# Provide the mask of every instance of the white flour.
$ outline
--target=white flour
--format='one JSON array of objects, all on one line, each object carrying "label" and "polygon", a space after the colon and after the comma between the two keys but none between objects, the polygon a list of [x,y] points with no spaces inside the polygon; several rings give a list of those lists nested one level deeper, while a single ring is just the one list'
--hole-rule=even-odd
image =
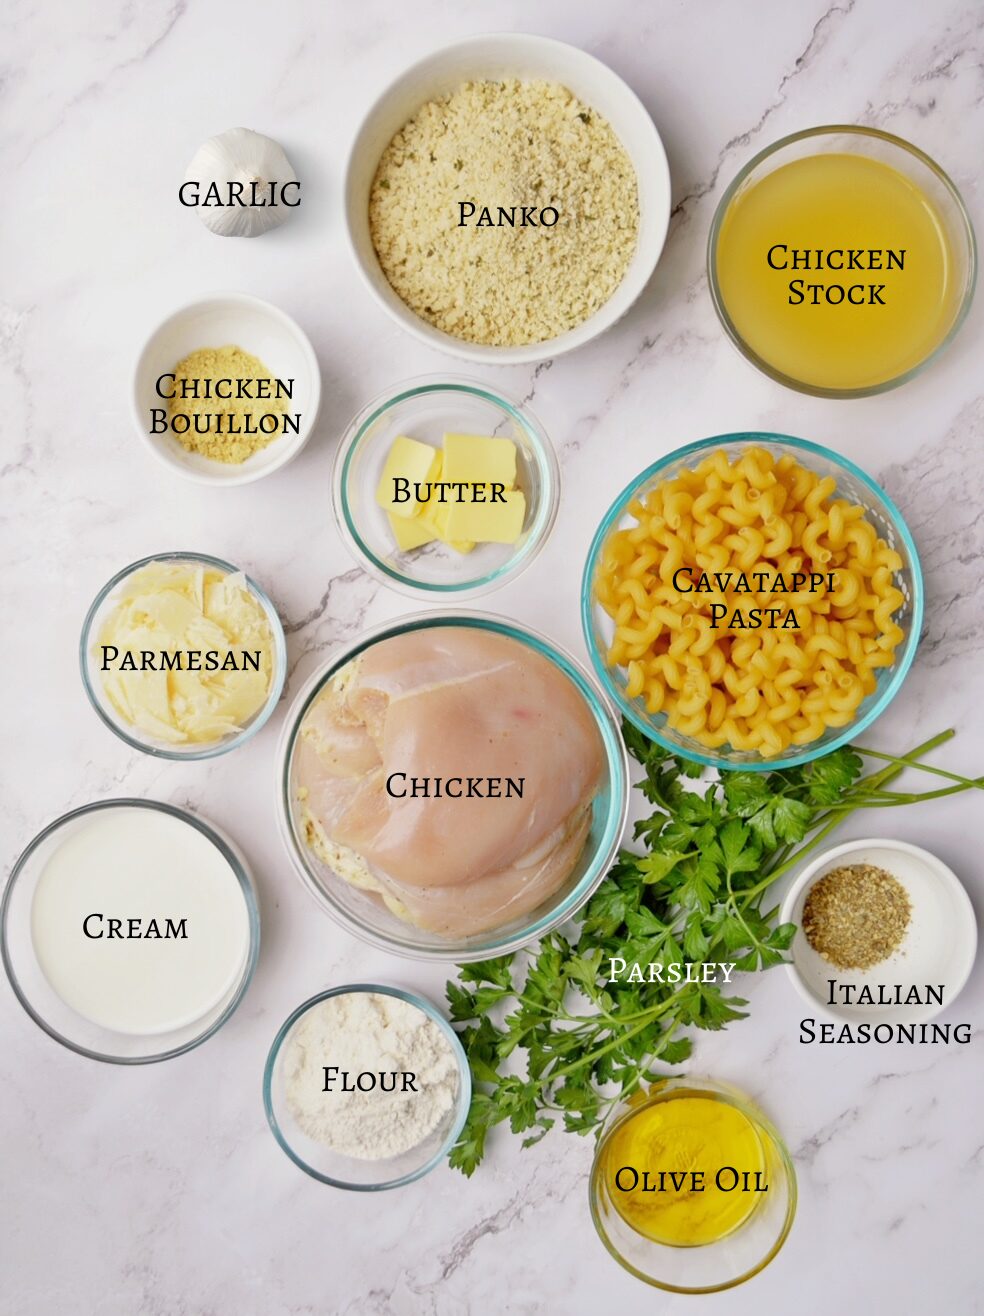
[{"label": "white flour", "polygon": [[[298,1021],[284,1045],[282,1064],[287,1105],[302,1130],[312,1139],[362,1161],[394,1157],[419,1145],[440,1125],[453,1106],[459,1088],[456,1057],[439,1027],[422,1011],[407,1002],[379,993],[356,992],[332,997],[311,1008]],[[376,1084],[370,1091],[343,1091],[343,1073],[347,1071],[349,1085],[355,1087],[359,1074],[375,1074]],[[325,1067],[332,1067],[330,1091],[325,1091]],[[395,1091],[381,1091],[380,1073]],[[412,1074],[414,1091],[402,1077]]]}]

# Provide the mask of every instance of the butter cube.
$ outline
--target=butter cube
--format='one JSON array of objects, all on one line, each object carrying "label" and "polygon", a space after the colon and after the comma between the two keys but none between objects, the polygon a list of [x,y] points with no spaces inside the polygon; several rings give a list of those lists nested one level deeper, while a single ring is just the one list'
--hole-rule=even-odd
[{"label": "butter cube", "polygon": [[429,503],[423,505],[416,519],[432,533],[432,538],[437,538],[447,542],[447,527],[451,504],[447,502],[439,503],[436,493]]},{"label": "butter cube", "polygon": [[[414,493],[414,484],[435,480],[442,458],[441,452],[430,445],[404,436],[399,436],[395,440],[388,454],[376,492],[376,503],[394,516],[406,519],[415,517],[422,509]],[[402,500],[397,502],[398,480],[407,482],[400,487]],[[405,497],[408,486],[410,497]]]},{"label": "butter cube", "polygon": [[505,502],[487,503],[455,503],[450,506],[446,528],[446,538],[451,541],[470,541],[512,544],[518,540],[522,532],[526,513],[526,499],[522,491],[510,491],[503,494]]},{"label": "butter cube", "polygon": [[437,532],[421,517],[394,516],[392,512],[387,512],[389,523],[398,548],[403,552],[412,550],[432,541],[438,537]]},{"label": "butter cube", "polygon": [[432,501],[429,505],[425,506],[415,520],[431,534],[431,538],[437,538],[462,554],[470,553],[476,546],[474,540],[462,539],[450,539],[448,532],[448,525],[453,503]]},{"label": "butter cube", "polygon": [[508,490],[514,489],[516,482],[516,445],[509,439],[445,433],[444,438],[444,480],[474,484],[500,483]]}]

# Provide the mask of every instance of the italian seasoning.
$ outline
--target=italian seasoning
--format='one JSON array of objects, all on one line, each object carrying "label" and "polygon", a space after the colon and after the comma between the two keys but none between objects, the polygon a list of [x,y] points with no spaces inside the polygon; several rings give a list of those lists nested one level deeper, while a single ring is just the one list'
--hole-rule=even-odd
[{"label": "italian seasoning", "polygon": [[856,864],[833,869],[811,887],[803,909],[802,929],[811,947],[838,969],[868,969],[885,960],[900,948],[909,926],[912,909],[907,892],[895,877],[884,869],[868,864]]}]

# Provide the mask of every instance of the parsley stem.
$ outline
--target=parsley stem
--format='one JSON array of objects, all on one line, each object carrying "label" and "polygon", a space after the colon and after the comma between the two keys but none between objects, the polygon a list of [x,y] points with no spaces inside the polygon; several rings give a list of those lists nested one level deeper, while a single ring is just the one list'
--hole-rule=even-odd
[{"label": "parsley stem", "polygon": [[550,1070],[549,1079],[553,1081],[597,1060],[610,1051],[623,1045],[627,1040],[641,1032],[656,1018],[672,1006],[678,998],[684,994],[683,989],[679,989],[658,1005],[640,1014],[640,1023],[625,1031],[621,1031],[601,1047],[587,1053],[575,1061],[558,1069]]},{"label": "parsley stem", "polygon": [[888,792],[881,792],[876,797],[858,804],[848,802],[830,807],[848,812],[861,808],[895,807],[949,796],[966,792],[967,790],[984,788],[984,780],[976,781],[972,781],[937,789],[933,791],[916,793]]},{"label": "parsley stem", "polygon": [[743,906],[796,865],[840,825],[846,816],[860,808],[874,807],[873,803],[866,800],[867,796],[895,779],[908,767],[923,767],[918,760],[925,754],[953,737],[954,731],[950,729],[940,733],[912,749],[905,756],[887,756],[888,766],[860,780],[846,800],[832,806],[813,821],[820,828],[806,841],[784,857],[778,864],[772,867],[761,881],[739,893]]},{"label": "parsley stem", "polygon": [[[952,772],[920,762],[916,762],[911,765],[922,771],[961,784],[966,787],[984,788],[984,778],[979,777],[975,779],[967,778]],[[893,756],[863,747],[858,747],[860,753],[881,760],[894,761]]]}]

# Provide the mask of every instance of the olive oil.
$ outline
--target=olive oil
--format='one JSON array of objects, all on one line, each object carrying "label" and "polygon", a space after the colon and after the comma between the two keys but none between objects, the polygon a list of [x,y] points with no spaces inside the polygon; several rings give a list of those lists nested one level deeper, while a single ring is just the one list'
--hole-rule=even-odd
[{"label": "olive oil", "polygon": [[741,1110],[709,1093],[681,1091],[660,1102],[645,1104],[614,1131],[605,1148],[600,1167],[613,1207],[630,1227],[650,1241],[678,1247],[695,1247],[714,1243],[738,1230],[753,1215],[768,1191],[764,1136]]},{"label": "olive oil", "polygon": [[736,192],[723,217],[713,257],[720,298],[737,336],[768,368],[810,389],[838,391],[876,388],[908,372],[932,354],[948,334],[959,311],[960,293],[945,224],[934,202],[909,177],[883,162],[860,154],[826,153],[793,160]]}]

